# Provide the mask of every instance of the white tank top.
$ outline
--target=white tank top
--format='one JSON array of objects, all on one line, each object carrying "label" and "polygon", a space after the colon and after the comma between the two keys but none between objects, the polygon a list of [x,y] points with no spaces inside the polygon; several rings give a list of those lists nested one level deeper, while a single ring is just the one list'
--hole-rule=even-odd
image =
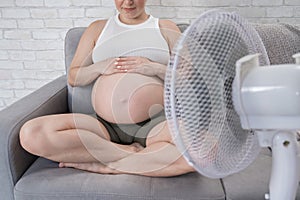
[{"label": "white tank top", "polygon": [[159,24],[159,19],[155,18],[151,16],[144,22],[140,24],[134,25],[129,25],[122,23],[119,19],[119,15],[109,18],[97,41],[93,50],[92,58],[94,63],[105,59],[114,57],[131,56],[139,56],[148,58],[152,61],[167,65],[170,57],[169,48],[167,43],[160,31]]}]

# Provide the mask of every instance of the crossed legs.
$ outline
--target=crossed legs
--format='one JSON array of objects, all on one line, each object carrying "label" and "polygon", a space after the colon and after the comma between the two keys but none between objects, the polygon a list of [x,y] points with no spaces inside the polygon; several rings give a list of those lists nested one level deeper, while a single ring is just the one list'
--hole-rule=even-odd
[{"label": "crossed legs", "polygon": [[20,142],[24,149],[33,154],[47,158],[54,161],[60,162],[60,167],[72,167],[84,170],[100,173],[120,173],[137,174],[149,176],[172,176],[194,171],[194,169],[188,165],[176,148],[172,141],[166,122],[162,122],[153,128],[148,135],[146,142],[146,147],[144,148],[136,144],[128,145],[122,145],[111,142],[109,134],[103,125],[97,120],[91,116],[80,114],[64,114],[60,115],[50,115],[34,119],[24,124],[20,133]]},{"label": "crossed legs", "polygon": [[109,134],[103,125],[96,119],[88,115],[80,114],[62,114],[60,115],[52,115],[36,118],[25,123],[21,129],[20,134],[20,141],[23,148],[33,154],[44,157],[57,162],[101,162],[105,163],[118,160],[135,152],[139,149],[137,145],[122,145],[110,142],[110,138]]},{"label": "crossed legs", "polygon": [[173,176],[195,171],[186,161],[181,154],[177,149],[172,140],[167,123],[164,121],[154,127],[149,133],[146,142],[146,147],[142,150],[117,161],[112,162],[108,164],[109,168],[113,169],[130,174],[136,174],[148,176],[163,177],[169,176]]}]

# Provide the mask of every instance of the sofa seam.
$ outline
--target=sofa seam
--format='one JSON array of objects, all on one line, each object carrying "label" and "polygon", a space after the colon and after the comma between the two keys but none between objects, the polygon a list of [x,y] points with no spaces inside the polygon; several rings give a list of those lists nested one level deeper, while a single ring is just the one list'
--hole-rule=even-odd
[{"label": "sofa seam", "polygon": [[[15,188],[15,191],[21,193],[21,195],[24,195],[28,197],[34,197],[41,196],[46,197],[44,196],[51,197],[87,197],[91,195],[88,194],[94,195],[98,196],[96,197],[105,196],[112,196],[127,197],[135,199],[137,198],[139,199],[141,198],[147,200],[186,200],[185,198],[169,197],[171,198],[165,197],[156,197],[158,198],[151,196],[140,196],[124,195],[117,193],[110,193],[102,194],[88,193],[86,196],[85,194],[87,193],[80,192],[80,195],[69,194],[59,195],[53,195],[49,193],[47,195],[46,193],[42,194],[36,194],[25,193]],[[222,197],[216,197],[216,199],[214,200],[221,200],[224,198]],[[198,200],[209,200],[212,198],[202,198]]]},{"label": "sofa seam", "polygon": [[227,195],[225,185],[223,179],[221,178],[220,180],[223,191],[225,196],[225,200],[227,200]]}]

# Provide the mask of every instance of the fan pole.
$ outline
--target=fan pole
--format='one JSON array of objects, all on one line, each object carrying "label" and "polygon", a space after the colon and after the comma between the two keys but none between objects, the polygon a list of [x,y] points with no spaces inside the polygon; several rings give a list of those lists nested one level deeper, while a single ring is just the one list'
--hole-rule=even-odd
[{"label": "fan pole", "polygon": [[292,131],[278,131],[274,136],[272,142],[272,169],[270,183],[269,187],[270,191],[270,200],[295,200],[298,186],[299,178],[299,170],[300,166],[299,161],[300,163],[299,156],[299,145],[297,139],[297,133]]}]

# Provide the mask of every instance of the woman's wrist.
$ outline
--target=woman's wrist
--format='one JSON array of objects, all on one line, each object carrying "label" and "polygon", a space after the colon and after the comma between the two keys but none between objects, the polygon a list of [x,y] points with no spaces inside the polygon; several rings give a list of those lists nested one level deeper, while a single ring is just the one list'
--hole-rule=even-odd
[{"label": "woman's wrist", "polygon": [[156,76],[157,76],[162,80],[166,79],[165,78],[165,75],[167,67],[168,66],[158,63],[156,63],[155,68],[156,72]]}]

